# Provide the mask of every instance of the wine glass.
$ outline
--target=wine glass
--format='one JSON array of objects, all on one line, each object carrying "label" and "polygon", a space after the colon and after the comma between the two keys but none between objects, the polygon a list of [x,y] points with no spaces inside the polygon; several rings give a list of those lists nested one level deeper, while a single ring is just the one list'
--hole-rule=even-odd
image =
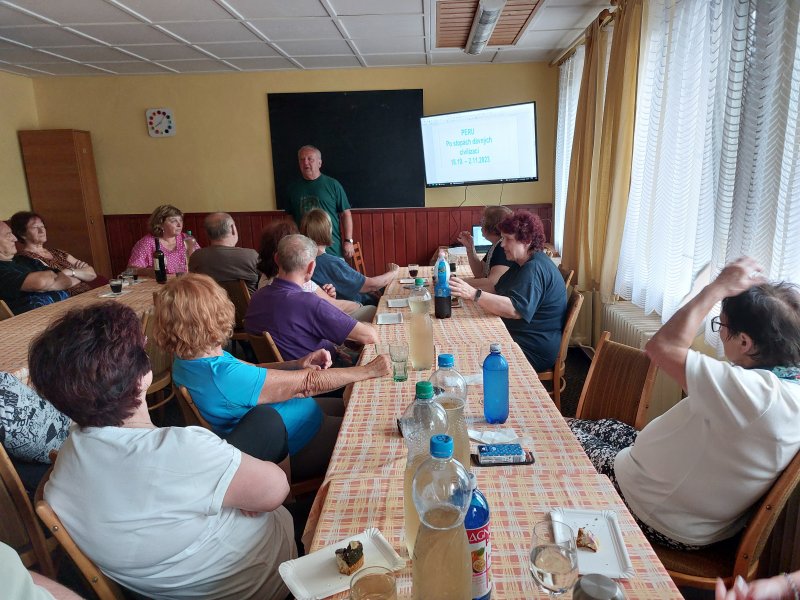
[{"label": "wine glass", "polygon": [[556,598],[571,589],[577,578],[578,574],[576,541],[572,529],[562,522],[551,520],[535,523],[533,530],[530,557],[530,570],[536,582],[548,593],[551,598]]}]

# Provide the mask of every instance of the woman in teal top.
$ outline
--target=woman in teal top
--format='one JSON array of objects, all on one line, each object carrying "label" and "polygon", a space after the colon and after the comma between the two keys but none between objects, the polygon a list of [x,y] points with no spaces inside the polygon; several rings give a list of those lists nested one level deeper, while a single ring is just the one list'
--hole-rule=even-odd
[{"label": "woman in teal top", "polygon": [[331,358],[327,350],[317,350],[298,360],[261,365],[255,365],[238,360],[221,348],[231,336],[234,319],[234,308],[225,291],[209,277],[197,273],[170,280],[156,296],[154,334],[156,343],[176,357],[173,366],[173,382],[187,388],[202,415],[219,435],[229,434],[243,417],[258,405],[269,404],[281,417],[287,430],[292,477],[299,480],[324,474],[337,436],[343,413],[342,399],[309,397],[343,387],[349,383],[388,374],[391,366],[386,356],[380,356],[367,365],[343,369],[330,369]]}]

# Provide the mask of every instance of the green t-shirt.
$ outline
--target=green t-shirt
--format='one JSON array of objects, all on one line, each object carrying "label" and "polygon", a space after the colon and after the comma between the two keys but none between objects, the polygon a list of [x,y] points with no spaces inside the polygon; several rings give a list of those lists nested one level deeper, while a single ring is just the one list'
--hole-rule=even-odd
[{"label": "green t-shirt", "polygon": [[288,210],[299,227],[304,214],[315,208],[320,208],[330,215],[332,223],[332,245],[327,248],[327,252],[336,256],[342,256],[342,244],[339,214],[351,208],[345,192],[340,183],[334,178],[322,174],[316,179],[311,181],[299,178],[287,186]]}]

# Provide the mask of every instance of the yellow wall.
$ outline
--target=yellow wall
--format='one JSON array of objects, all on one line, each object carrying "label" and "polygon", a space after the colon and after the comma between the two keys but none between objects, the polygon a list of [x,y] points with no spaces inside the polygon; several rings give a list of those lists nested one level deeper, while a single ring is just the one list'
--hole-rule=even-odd
[{"label": "yellow wall", "polygon": [[17,131],[23,129],[37,129],[39,125],[34,94],[34,85],[32,79],[7,73],[0,72],[0,219],[8,219],[14,212],[30,209],[30,205],[17,135]]},{"label": "yellow wall", "polygon": [[[558,74],[541,62],[520,64],[380,69],[359,69],[225,74],[65,78],[36,78],[33,83],[41,128],[70,128],[91,130],[104,210],[107,214],[146,213],[159,203],[171,202],[189,213],[225,209],[230,211],[269,210],[276,207],[266,97],[268,92],[301,92],[423,88],[425,115],[533,100],[537,101],[540,182],[505,185],[502,203],[552,203]],[[155,139],[146,135],[145,110],[153,107],[170,107],[175,113],[176,137]],[[464,187],[426,190],[426,206],[454,206],[464,201]],[[501,186],[478,186],[468,189],[468,204],[497,203]]]}]

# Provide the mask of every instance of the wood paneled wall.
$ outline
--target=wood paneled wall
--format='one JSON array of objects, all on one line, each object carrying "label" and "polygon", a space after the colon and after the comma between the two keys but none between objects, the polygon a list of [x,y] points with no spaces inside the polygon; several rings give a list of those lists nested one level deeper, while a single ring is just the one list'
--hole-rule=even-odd
[{"label": "wood paneled wall", "polygon": [[[384,273],[387,263],[394,262],[403,266],[409,263],[427,264],[438,246],[455,244],[458,233],[480,222],[483,206],[467,207],[384,209],[356,209],[352,211],[354,226],[354,238],[361,242],[368,275]],[[147,233],[148,215],[131,214],[127,215],[106,215],[105,220],[113,273],[124,271],[132,248],[136,241]],[[271,221],[290,218],[284,211],[266,211],[262,212],[231,212],[239,230],[240,246],[258,249],[261,231]],[[185,213],[183,229],[192,231],[202,246],[207,245],[208,241],[203,226],[203,220],[208,213]],[[552,204],[534,205],[516,205],[511,208],[524,208],[536,213],[543,220],[548,243],[552,240]]]}]

